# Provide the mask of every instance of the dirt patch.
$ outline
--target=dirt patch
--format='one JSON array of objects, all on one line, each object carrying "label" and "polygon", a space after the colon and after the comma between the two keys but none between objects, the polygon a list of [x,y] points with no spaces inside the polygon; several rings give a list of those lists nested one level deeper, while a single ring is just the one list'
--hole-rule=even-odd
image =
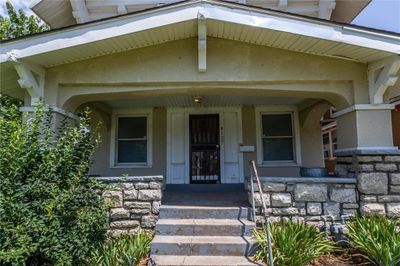
[{"label": "dirt patch", "polygon": [[147,266],[149,259],[147,256],[146,258],[142,258],[138,265],[139,266]]},{"label": "dirt patch", "polygon": [[351,266],[355,265],[364,266],[370,266],[374,265],[366,259],[360,254],[356,252],[351,252],[347,251],[345,252],[335,253],[333,254],[321,256],[318,260],[310,264],[312,266]]}]

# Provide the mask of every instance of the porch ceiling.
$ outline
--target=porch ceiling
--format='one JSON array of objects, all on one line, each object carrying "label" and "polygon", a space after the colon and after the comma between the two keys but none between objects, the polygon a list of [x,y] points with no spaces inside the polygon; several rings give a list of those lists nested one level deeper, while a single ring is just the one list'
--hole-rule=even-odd
[{"label": "porch ceiling", "polygon": [[[304,102],[305,98],[285,97],[247,96],[225,95],[208,95],[194,94],[192,95],[167,95],[150,97],[143,95],[144,96],[137,95],[134,97],[130,98],[107,100],[100,101],[111,108],[133,108],[156,107],[220,107],[244,105],[298,105]],[[202,96],[202,104],[196,104],[193,98],[196,96]]]},{"label": "porch ceiling", "polygon": [[0,64],[10,60],[8,53],[12,52],[17,59],[22,59],[27,62],[48,67],[138,48],[197,36],[197,17],[199,12],[204,13],[207,19],[207,36],[228,39],[254,44],[300,52],[340,58],[366,63],[374,61],[391,55],[400,53],[400,39],[398,35],[381,33],[359,29],[355,27],[339,25],[331,22],[315,20],[288,14],[230,3],[207,0],[194,0],[139,13],[73,27],[3,43],[0,49]]}]

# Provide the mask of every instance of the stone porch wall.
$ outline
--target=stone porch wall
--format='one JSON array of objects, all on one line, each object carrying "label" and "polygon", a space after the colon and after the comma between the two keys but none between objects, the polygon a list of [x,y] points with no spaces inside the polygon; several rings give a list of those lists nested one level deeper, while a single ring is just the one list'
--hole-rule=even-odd
[{"label": "stone porch wall", "polygon": [[[324,220],[323,216],[332,216],[334,220],[340,220],[342,215],[355,214],[359,207],[359,195],[357,189],[357,180],[354,178],[314,178],[292,177],[266,177],[261,179],[264,194],[267,204],[267,210],[272,222],[283,220],[301,221],[311,225],[324,226]],[[255,200],[257,219],[261,222],[261,205],[260,194],[255,183],[254,187],[256,191],[255,196]],[[249,194],[249,201],[251,204],[251,197],[250,182],[247,183]],[[330,222],[332,218],[328,218]]]},{"label": "stone porch wall", "polygon": [[[261,178],[268,209],[268,213],[273,221],[283,220],[304,221],[309,224],[323,225],[324,216],[331,216],[336,220],[340,220],[343,215],[353,214],[386,216],[392,218],[400,217],[400,155],[395,149],[392,154],[381,154],[377,151],[372,154],[344,154],[337,158],[336,172],[339,177],[313,178],[302,177],[298,178],[284,177],[271,177]],[[256,196],[257,215],[260,215],[261,207],[260,195],[257,191]],[[249,181],[247,185],[250,194]]]},{"label": "stone porch wall", "polygon": [[400,217],[400,154],[382,154],[377,153],[373,154],[355,154],[338,157],[336,166],[337,172],[340,176],[350,176],[358,179],[357,185],[360,196],[360,206],[359,213],[367,215],[375,214],[378,215],[385,215],[389,217]]},{"label": "stone porch wall", "polygon": [[95,179],[101,182],[107,183],[109,186],[108,190],[103,193],[103,198],[111,201],[112,205],[109,214],[109,230],[115,233],[125,233],[134,232],[140,228],[145,229],[153,229],[159,217],[159,208],[161,204],[163,180],[163,176],[130,176],[126,177],[100,177]]}]

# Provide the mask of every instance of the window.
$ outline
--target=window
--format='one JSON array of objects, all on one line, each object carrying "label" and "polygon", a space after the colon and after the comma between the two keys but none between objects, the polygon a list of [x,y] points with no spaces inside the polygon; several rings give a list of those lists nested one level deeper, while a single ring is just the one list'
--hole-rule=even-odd
[{"label": "window", "polygon": [[133,117],[117,117],[116,145],[116,159],[115,157],[116,164],[133,164],[146,165],[148,162],[148,137],[147,116],[135,116]]},{"label": "window", "polygon": [[271,113],[269,114],[261,114],[262,142],[262,152],[263,162],[280,162],[284,161],[295,162],[294,148],[293,119],[292,113]]}]

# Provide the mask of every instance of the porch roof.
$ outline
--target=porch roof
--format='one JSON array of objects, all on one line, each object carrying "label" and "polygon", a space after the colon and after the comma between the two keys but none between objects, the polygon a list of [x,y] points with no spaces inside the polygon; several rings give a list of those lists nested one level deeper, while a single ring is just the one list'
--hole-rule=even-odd
[{"label": "porch roof", "polygon": [[207,36],[234,40],[283,49],[368,63],[396,54],[400,54],[400,35],[312,18],[228,2],[213,0],[192,0],[164,6],[131,14],[52,31],[27,38],[16,39],[3,42],[0,48],[0,63],[3,64],[13,60],[18,60],[44,67],[49,67],[137,48],[154,45],[170,41],[198,36],[198,17],[201,13],[207,20]]}]

